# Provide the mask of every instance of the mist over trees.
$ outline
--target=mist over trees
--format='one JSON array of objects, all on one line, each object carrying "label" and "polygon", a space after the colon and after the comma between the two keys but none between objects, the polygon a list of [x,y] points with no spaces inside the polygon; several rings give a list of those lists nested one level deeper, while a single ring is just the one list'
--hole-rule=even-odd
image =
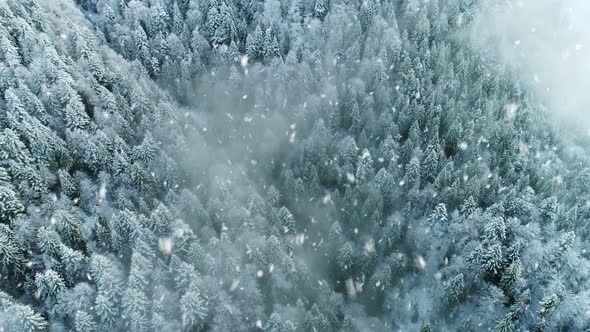
[{"label": "mist over trees", "polygon": [[575,142],[553,124],[548,110],[520,76],[491,52],[468,42],[481,6],[478,0],[0,0],[0,331],[200,331],[584,331],[590,328],[590,160],[579,139]]}]

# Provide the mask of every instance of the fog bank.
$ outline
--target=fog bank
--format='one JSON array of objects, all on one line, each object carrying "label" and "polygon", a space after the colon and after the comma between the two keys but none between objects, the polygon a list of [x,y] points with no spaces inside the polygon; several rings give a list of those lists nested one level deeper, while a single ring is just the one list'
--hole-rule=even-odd
[{"label": "fog bank", "polygon": [[517,75],[524,85],[532,88],[545,103],[557,121],[570,125],[583,125],[585,130],[590,126],[590,95],[587,90],[590,85],[590,23],[587,19],[590,15],[590,2],[582,0],[523,0],[521,1],[484,1],[483,6],[473,25],[472,41],[487,53],[497,56],[515,70]]}]

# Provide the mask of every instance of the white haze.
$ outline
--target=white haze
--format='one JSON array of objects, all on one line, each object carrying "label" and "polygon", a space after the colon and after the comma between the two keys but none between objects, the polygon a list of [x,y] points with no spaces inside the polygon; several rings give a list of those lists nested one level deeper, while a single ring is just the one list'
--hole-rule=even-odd
[{"label": "white haze", "polygon": [[490,0],[483,3],[484,8],[474,22],[472,40],[477,46],[504,61],[514,70],[523,84],[532,88],[546,105],[551,115],[555,116],[555,120],[563,124],[581,126],[587,131],[590,127],[590,19],[590,0],[536,0],[506,1]]}]

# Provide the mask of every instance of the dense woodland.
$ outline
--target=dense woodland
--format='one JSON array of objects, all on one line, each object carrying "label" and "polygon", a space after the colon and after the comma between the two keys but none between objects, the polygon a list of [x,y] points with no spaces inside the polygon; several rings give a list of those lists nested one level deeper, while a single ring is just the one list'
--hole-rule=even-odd
[{"label": "dense woodland", "polygon": [[477,17],[480,1],[466,0],[0,0],[0,331],[231,331],[304,332],[311,331],[582,331],[590,329],[590,155],[553,126],[549,111],[511,69],[497,61],[493,53],[470,45],[470,23]]}]

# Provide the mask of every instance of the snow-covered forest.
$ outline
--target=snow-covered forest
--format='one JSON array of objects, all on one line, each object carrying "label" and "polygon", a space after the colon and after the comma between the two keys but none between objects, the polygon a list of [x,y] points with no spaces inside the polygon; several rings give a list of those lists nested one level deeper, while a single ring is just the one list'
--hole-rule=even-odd
[{"label": "snow-covered forest", "polygon": [[[557,70],[528,75],[548,58],[531,56],[549,47],[542,40],[504,34],[498,27],[529,33],[526,3],[516,12],[519,1],[453,0],[0,0],[0,331],[218,331],[312,332],[417,331],[590,331],[590,142],[582,120],[564,124],[560,104],[578,116],[587,105],[586,78],[573,81]],[[568,44],[568,10],[560,16],[559,1],[543,1],[555,7],[553,22],[536,22],[533,32]],[[572,39],[565,60],[580,64],[584,44]],[[563,86],[561,96],[576,88],[581,98],[551,98]],[[491,13],[513,14],[507,26]],[[588,67],[579,66],[579,70],[588,78]]]}]

